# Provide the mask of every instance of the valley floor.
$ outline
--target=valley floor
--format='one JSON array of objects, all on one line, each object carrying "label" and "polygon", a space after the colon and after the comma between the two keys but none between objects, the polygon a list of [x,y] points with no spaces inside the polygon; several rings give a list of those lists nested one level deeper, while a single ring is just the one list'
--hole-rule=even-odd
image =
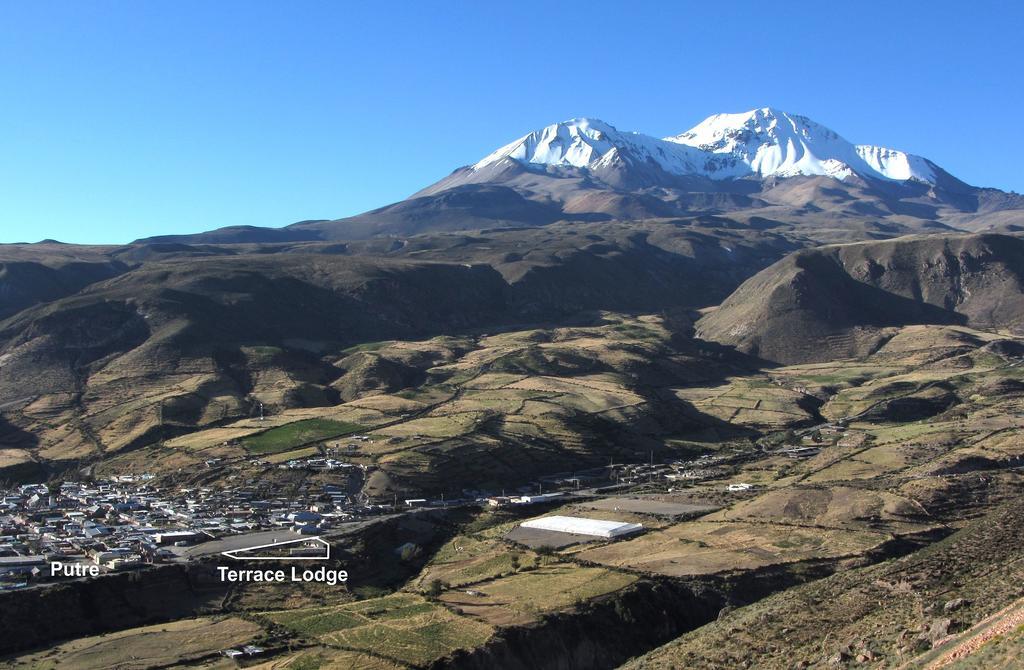
[{"label": "valley floor", "polygon": [[[353,579],[347,588],[235,587],[215,605],[197,602],[194,613],[206,617],[102,632],[8,658],[7,667],[234,667],[219,651],[256,643],[266,656],[241,661],[247,668],[339,668],[628,668],[1007,667],[1019,646],[1024,473],[1024,345],[1013,337],[956,326],[913,326],[889,329],[880,347],[863,358],[783,367],[767,367],[674,332],[661,317],[606,314],[598,324],[408,342],[381,342],[352,353],[376,370],[395,364],[423,366],[416,382],[398,389],[371,389],[337,405],[285,410],[171,437],[155,445],[115,452],[95,467],[95,476],[150,472],[159,486],[219,489],[274,481],[285,491],[310,493],[332,484],[345,489],[347,512],[422,496],[430,510],[396,514],[336,544]],[[619,539],[520,533],[520,522],[549,514],[643,524],[643,532]],[[331,457],[359,469],[358,477],[308,466],[311,459]],[[564,494],[535,505],[513,504],[508,498],[542,491]]]}]

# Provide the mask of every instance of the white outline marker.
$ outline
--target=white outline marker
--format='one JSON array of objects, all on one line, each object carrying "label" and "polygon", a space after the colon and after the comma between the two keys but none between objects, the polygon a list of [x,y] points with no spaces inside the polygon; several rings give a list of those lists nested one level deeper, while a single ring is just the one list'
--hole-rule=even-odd
[{"label": "white outline marker", "polygon": [[[325,540],[318,536],[261,545],[222,552],[221,555],[226,556],[235,560],[244,560],[255,561],[262,560],[285,561],[321,561],[330,559],[331,545]],[[291,544],[310,542],[310,541],[319,542],[327,548],[326,556],[318,557],[284,556],[258,556],[252,557],[234,555],[240,552],[247,552],[270,547],[280,547]]]}]

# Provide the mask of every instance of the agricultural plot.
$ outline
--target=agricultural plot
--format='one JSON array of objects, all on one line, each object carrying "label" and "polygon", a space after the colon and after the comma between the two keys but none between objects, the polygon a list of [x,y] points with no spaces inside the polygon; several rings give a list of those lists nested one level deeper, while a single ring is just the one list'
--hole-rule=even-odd
[{"label": "agricultural plot", "polygon": [[443,410],[435,410],[434,415],[412,419],[396,425],[380,429],[374,432],[374,436],[408,438],[416,437],[437,439],[454,437],[473,431],[479,414],[470,412],[458,414],[446,415]]},{"label": "agricultural plot", "polygon": [[104,635],[82,638],[61,644],[46,651],[14,658],[8,667],[28,667],[37,670],[55,670],[65,668],[80,670],[107,670],[111,668],[130,670],[185,665],[217,653],[220,649],[247,644],[262,634],[264,629],[254,623],[233,617],[225,618],[204,617],[125,630]]},{"label": "agricultural plot", "polygon": [[615,567],[674,576],[722,573],[814,559],[838,557],[862,553],[884,542],[887,535],[878,532],[823,529],[763,523],[694,521],[679,524],[632,539],[581,551],[576,556],[580,559]]},{"label": "agricultural plot", "polygon": [[1022,426],[1014,426],[1004,429],[1000,429],[992,432],[968,443],[968,449],[982,456],[999,460],[1006,459],[1020,459],[1024,450],[1021,440]]},{"label": "agricultural plot", "polygon": [[[245,666],[251,670],[405,670],[408,666],[400,664],[367,653],[338,649],[324,646],[305,649],[297,653],[285,655],[260,664]],[[222,666],[227,669],[233,669],[239,666],[233,662],[228,661]]]},{"label": "agricultural plot", "polygon": [[547,398],[554,397],[554,394],[515,388],[503,388],[492,390],[474,390],[468,391],[458,400],[445,404],[441,411],[451,414],[463,412],[498,412],[505,415],[518,413],[526,400],[538,398]]},{"label": "agricultural plot", "polygon": [[807,483],[821,483],[871,479],[895,473],[905,468],[909,462],[908,450],[899,444],[886,444],[859,451],[839,459],[808,474],[804,479]]},{"label": "agricultural plot", "polygon": [[928,475],[965,472],[986,465],[993,467],[1024,467],[1024,445],[1021,441],[1022,431],[1018,426],[991,434],[973,443],[969,443],[949,450],[937,457],[919,465],[911,470],[909,474],[920,475]]},{"label": "agricultural plot", "polygon": [[[524,389],[560,393],[581,393],[608,394],[612,396],[618,396],[634,402],[640,402],[642,398],[625,389],[617,379],[608,375],[582,375],[564,378],[548,376],[537,376],[525,378],[513,383],[509,387]],[[623,401],[616,398],[616,404]]]},{"label": "agricultural plot", "polygon": [[192,451],[184,449],[163,448],[157,446],[134,450],[127,450],[97,464],[97,472],[103,474],[118,474],[126,472],[172,472],[201,466],[204,460],[210,458],[232,458],[244,455],[244,451],[238,447],[216,446],[199,451]]},{"label": "agricultural plot", "polygon": [[[898,424],[874,425],[866,422],[853,424],[855,435],[871,437],[871,441],[862,440],[843,447],[844,441],[802,464],[802,482],[824,484],[831,482],[861,480],[892,476],[904,472],[908,474],[927,474],[939,467],[948,467],[959,458],[966,456],[968,452],[960,448],[968,446],[962,442],[968,432],[977,434],[977,427],[968,428],[953,421],[938,421],[932,420]],[[994,421],[992,429],[997,435],[1007,428],[1007,416],[1001,415]]]},{"label": "agricultural plot", "polygon": [[395,342],[384,340],[385,341],[367,342],[359,344],[346,348],[342,353],[349,354],[368,352],[375,352],[395,344]]},{"label": "agricultural plot", "polygon": [[891,443],[902,444],[910,442],[935,441],[953,441],[959,438],[960,429],[953,421],[936,421],[932,420],[893,425],[877,426],[870,424],[853,424],[854,427],[859,428],[874,437],[877,444],[887,444]]},{"label": "agricultural plot", "polygon": [[926,397],[929,392],[933,394],[943,389],[930,388],[931,384],[949,379],[950,375],[944,372],[916,372],[911,374],[889,377],[885,379],[867,383],[861,386],[843,390],[831,398],[822,409],[822,414],[828,418],[833,419],[858,416],[888,401],[910,397]]},{"label": "agricultural plot", "polygon": [[751,499],[738,502],[729,508],[702,518],[707,521],[750,521],[811,526],[849,530],[884,529],[892,533],[920,530],[923,522],[924,511],[910,499],[886,492],[841,486],[820,487],[792,486],[784,489],[769,491]]},{"label": "agricultural plot", "polygon": [[641,515],[649,515],[657,517],[672,517],[695,516],[715,511],[718,507],[710,505],[664,501],[649,497],[608,497],[582,503],[577,507],[596,510],[617,512],[621,511],[630,512]]},{"label": "agricultural plot", "polygon": [[548,563],[552,560],[527,550],[512,550],[505,543],[495,540],[480,540],[464,536],[459,536],[445,544],[434,556],[415,581],[417,588],[421,590],[426,588],[435,580],[439,580],[453,587],[457,587],[483,581],[514,572],[518,565],[540,565]]},{"label": "agricultural plot", "polygon": [[242,445],[252,454],[270,454],[288,451],[313,442],[336,438],[363,431],[364,427],[358,424],[327,419],[307,419],[272,428],[264,432],[246,437],[241,440]]},{"label": "agricultural plot", "polygon": [[485,373],[477,376],[469,382],[466,383],[464,387],[471,390],[492,390],[505,388],[525,378],[526,376],[522,375],[503,373]]},{"label": "agricultural plot", "polygon": [[802,393],[770,383],[763,379],[742,379],[736,378],[723,385],[709,388],[695,387],[676,389],[675,396],[691,404],[699,411],[720,420],[744,426],[775,430],[813,421],[814,417],[805,407],[808,402]]},{"label": "agricultural plot", "polygon": [[444,607],[415,594],[399,593],[393,595],[345,604],[340,606],[291,611],[265,613],[265,617],[303,637],[319,639],[330,645],[336,645],[349,650],[372,652],[405,664],[424,665],[459,648],[470,648],[483,643],[493,632],[493,628],[476,620],[455,615]]},{"label": "agricultural plot", "polygon": [[215,447],[234,440],[240,439],[257,432],[263,428],[256,426],[246,427],[230,426],[232,427],[214,428],[173,438],[167,441],[166,445],[173,448],[179,448],[194,451],[200,451]]},{"label": "agricultural plot", "polygon": [[770,372],[772,378],[778,380],[790,388],[802,387],[814,391],[825,389],[839,389],[857,386],[872,380],[887,377],[904,371],[906,367],[888,363],[855,363],[845,362],[841,363],[829,362],[827,363],[815,363],[789,366],[775,369]]},{"label": "agricultural plot", "polygon": [[423,403],[396,395],[382,394],[377,394],[351,401],[346,403],[345,407],[375,412],[385,416],[395,416],[421,410],[427,405]]},{"label": "agricultural plot", "polygon": [[272,454],[262,459],[268,463],[275,464],[283,463],[289,460],[296,459],[313,457],[320,453],[319,449],[315,446],[311,446],[294,450],[280,452]]},{"label": "agricultural plot", "polygon": [[474,585],[471,589],[451,590],[440,596],[443,602],[491,625],[508,625],[525,623],[536,620],[541,614],[565,609],[590,599],[623,589],[637,580],[636,576],[603,568],[583,567],[567,563],[547,565]]}]

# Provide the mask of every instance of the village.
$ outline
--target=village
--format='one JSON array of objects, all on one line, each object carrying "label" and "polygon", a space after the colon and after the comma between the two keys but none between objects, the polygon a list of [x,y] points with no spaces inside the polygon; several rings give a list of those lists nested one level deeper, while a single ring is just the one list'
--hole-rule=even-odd
[{"label": "village", "polygon": [[[286,491],[267,480],[248,480],[243,486],[160,488],[151,474],[120,475],[111,479],[88,482],[63,482],[54,488],[42,483],[20,485],[0,492],[0,590],[20,589],[65,578],[142,568],[149,565],[187,560],[192,554],[185,549],[223,538],[243,538],[278,529],[302,536],[316,536],[348,523],[364,521],[376,515],[402,513],[423,509],[467,505],[497,507],[549,503],[568,496],[590,495],[596,490],[624,490],[641,485],[670,486],[679,482],[717,479],[726,475],[731,464],[749,457],[736,453],[704,456],[691,461],[655,462],[620,464],[546,476],[508,493],[466,489],[461,497],[412,498],[372,501],[351,493],[343,483],[310,485]],[[316,457],[289,462],[280,467],[313,471],[341,470],[353,467],[331,458]],[[731,484],[727,490],[740,491],[750,487]],[[50,566],[59,562],[61,569],[55,572]],[[213,462],[206,464],[210,468],[222,466]]]},{"label": "village", "polygon": [[[18,588],[51,576],[46,567],[50,562],[95,564],[105,572],[124,570],[157,563],[179,560],[177,549],[206,542],[216,538],[282,528],[311,536],[353,516],[349,497],[341,486],[326,485],[308,495],[285,498],[271,487],[183,488],[164,490],[151,485],[151,475],[125,475],[112,480],[89,483],[67,482],[52,490],[45,484],[25,484],[3,492],[0,501],[0,589]],[[364,507],[363,514],[376,510]]]}]

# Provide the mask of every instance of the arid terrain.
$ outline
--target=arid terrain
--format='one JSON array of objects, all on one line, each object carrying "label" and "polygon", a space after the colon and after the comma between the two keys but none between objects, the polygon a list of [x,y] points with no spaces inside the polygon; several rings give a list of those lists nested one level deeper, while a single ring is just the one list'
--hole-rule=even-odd
[{"label": "arid terrain", "polygon": [[[1024,382],[1024,341],[1013,335],[952,324],[887,326],[868,355],[779,366],[688,336],[689,317],[602,312],[574,325],[367,343],[341,352],[331,401],[291,408],[283,399],[308,382],[268,365],[252,381],[251,392],[265,403],[266,417],[217,417],[147,444],[116,443],[117,418],[133,415],[109,400],[80,416],[105,443],[103,458],[89,462],[93,477],[148,471],[166,485],[229,486],[235,481],[295,476],[276,464],[320,453],[357,432],[368,437],[348,458],[363,474],[343,481],[356,494],[381,503],[415,496],[465,498],[464,490],[497,492],[545,480],[565,495],[538,507],[437,509],[415,529],[367,535],[365,543],[346,548],[351,587],[299,594],[289,585],[238,588],[217,605],[196,603],[195,614],[216,617],[200,637],[190,636],[191,619],[87,637],[8,659],[9,667],[233,667],[216,653],[231,645],[254,642],[273,650],[273,657],[248,668],[610,667],[661,643],[668,644],[630,662],[632,668],[831,667],[844,664],[896,667],[911,661],[930,668],[949,650],[975,648],[978,659],[1012,658],[1014,609],[1020,596],[1016,548],[1019,544]],[[514,532],[522,520],[552,513],[643,523],[643,534],[616,541],[525,537]],[[175,397],[201,386],[201,371],[159,388],[124,388],[129,407]],[[62,429],[39,398],[19,412],[43,444]],[[374,555],[391,554],[415,536],[414,548],[390,570],[368,570]],[[252,348],[249,360],[284,360],[287,351]],[[336,479],[335,475],[311,473],[295,486]],[[548,476],[587,476],[566,489]],[[26,444],[23,459],[46,453]],[[178,417],[165,409],[165,427]]]},{"label": "arid terrain", "polygon": [[[80,246],[51,241],[0,246],[0,558],[9,569],[0,583],[0,668],[172,668],[546,670],[633,668],[1010,668],[1021,650],[1024,459],[1024,220],[1021,195],[968,186],[923,158],[892,153],[925,176],[893,179],[858,157],[845,176],[760,174],[719,181],[714,170],[747,169],[714,147],[616,133],[622,146],[582,166],[517,162],[520,153],[573,132],[578,142],[604,142],[615,128],[580,119],[535,133],[401,202],[350,219],[303,222],[281,229],[238,227],[145,239],[122,246]],[[227,579],[218,569],[254,565],[289,569],[300,559],[349,576],[341,582]],[[833,142],[827,128],[765,108],[748,113],[770,150],[786,151],[775,135],[780,119]],[[700,177],[670,172],[696,151],[706,158]],[[97,574],[44,574],[60,558]],[[753,126],[721,140],[753,137]]]}]

